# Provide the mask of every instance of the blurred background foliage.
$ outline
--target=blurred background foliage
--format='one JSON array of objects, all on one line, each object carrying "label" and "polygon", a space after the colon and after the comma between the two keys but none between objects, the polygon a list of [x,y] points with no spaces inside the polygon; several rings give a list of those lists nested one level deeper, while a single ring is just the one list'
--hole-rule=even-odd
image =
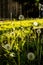
[{"label": "blurred background foliage", "polygon": [[[25,18],[36,18],[39,17],[39,3],[41,3],[43,5],[43,0],[8,0],[6,1],[6,0],[3,1],[3,0],[0,0],[0,16],[1,18],[5,18],[6,19],[7,18],[7,19],[10,19],[10,17],[15,18],[17,19],[19,17],[20,14],[24,15]],[[20,6],[22,6],[20,11]],[[11,14],[11,11],[12,11],[12,14]],[[13,4],[13,5],[12,5]],[[10,7],[10,8],[9,8]],[[21,12],[21,13],[20,12]],[[12,16],[11,16],[12,15]]]}]

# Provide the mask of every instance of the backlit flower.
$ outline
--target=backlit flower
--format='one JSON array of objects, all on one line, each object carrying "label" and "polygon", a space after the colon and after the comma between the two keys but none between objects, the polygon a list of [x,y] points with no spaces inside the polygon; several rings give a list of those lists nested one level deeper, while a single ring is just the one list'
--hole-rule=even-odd
[{"label": "backlit flower", "polygon": [[33,23],[34,26],[38,26],[38,23],[36,22]]}]

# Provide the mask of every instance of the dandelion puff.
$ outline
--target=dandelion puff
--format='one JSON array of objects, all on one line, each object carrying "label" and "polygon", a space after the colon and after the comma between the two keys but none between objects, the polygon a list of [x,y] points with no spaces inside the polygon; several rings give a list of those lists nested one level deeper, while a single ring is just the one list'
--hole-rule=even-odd
[{"label": "dandelion puff", "polygon": [[27,54],[28,61],[29,60],[31,61],[35,59],[35,54],[31,52]]},{"label": "dandelion puff", "polygon": [[1,46],[7,50],[11,50],[11,46],[8,44],[3,45]]},{"label": "dandelion puff", "polygon": [[23,20],[24,18],[24,16],[23,15],[19,15],[19,20]]},{"label": "dandelion puff", "polygon": [[39,29],[38,28],[37,33],[41,33],[41,30]]},{"label": "dandelion puff", "polygon": [[38,26],[38,23],[36,22],[33,23],[34,26]]},{"label": "dandelion puff", "polygon": [[15,57],[15,53],[13,52],[11,53],[10,54],[11,57]]}]

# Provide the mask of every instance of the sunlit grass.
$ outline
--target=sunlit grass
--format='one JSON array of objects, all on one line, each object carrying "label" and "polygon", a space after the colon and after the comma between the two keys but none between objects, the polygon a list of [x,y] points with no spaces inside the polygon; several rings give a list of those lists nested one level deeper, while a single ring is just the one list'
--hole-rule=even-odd
[{"label": "sunlit grass", "polygon": [[[40,38],[40,34],[42,33],[40,31],[42,30],[40,28],[43,28],[43,19],[13,20],[13,21],[11,20],[0,21],[0,44],[3,48],[2,49],[5,51],[5,53],[4,52],[2,56],[6,57],[6,58],[4,58],[6,61],[5,62],[6,64],[10,65],[10,63],[12,64],[13,63],[13,65],[25,65],[25,62],[27,62],[27,64],[26,65],[30,65],[31,64],[31,61],[34,63],[32,65],[37,65],[37,63],[39,63],[39,53],[41,53],[42,54],[43,52],[42,52],[42,45],[40,45],[40,49],[39,49],[39,44],[42,43],[40,41],[42,41],[43,42],[43,37],[42,40],[38,38]],[[32,49],[34,49],[34,52],[31,52],[29,48],[31,48],[32,47]],[[37,30],[35,30],[35,29],[39,28],[38,30],[38,33]],[[6,60],[6,58],[9,60],[9,61]],[[0,55],[2,54],[2,51]],[[27,55],[30,57],[27,57]],[[37,56],[37,59],[35,58]],[[37,35],[39,36],[37,37]],[[34,57],[34,59],[32,59]],[[36,63],[35,63],[36,60]],[[37,33],[37,35],[36,34]],[[39,51],[40,50],[40,52]],[[28,54],[29,53],[29,55]],[[3,61],[3,59],[2,60]],[[38,59],[38,61],[37,60]],[[34,22],[35,22],[35,23]],[[33,24],[34,23],[34,24]],[[38,23],[38,24],[37,24]],[[4,49],[3,49],[4,48]],[[40,55],[41,56],[41,55]],[[35,56],[35,57],[34,57]],[[16,60],[17,59],[17,60]],[[41,60],[41,59],[40,59]],[[33,61],[32,60],[33,60]],[[10,61],[10,62],[9,62]],[[3,62],[4,63],[4,62]]]},{"label": "sunlit grass", "polygon": [[[37,22],[41,25],[38,27],[43,27],[43,19],[31,19],[27,20],[21,20],[23,21],[19,20],[18,21],[16,20],[12,21],[8,20],[4,21],[0,21],[0,30],[10,28],[15,27],[13,28],[17,27],[21,27],[19,26],[25,27],[32,26],[33,24],[33,22]],[[34,27],[35,27],[36,26],[34,26]]]}]

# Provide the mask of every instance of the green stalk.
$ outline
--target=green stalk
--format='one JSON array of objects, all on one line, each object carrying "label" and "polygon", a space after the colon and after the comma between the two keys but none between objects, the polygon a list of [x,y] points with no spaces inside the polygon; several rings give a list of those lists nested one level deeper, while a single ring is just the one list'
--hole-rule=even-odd
[{"label": "green stalk", "polygon": [[38,32],[38,42],[37,46],[38,44],[37,48],[38,56],[39,54],[39,38],[40,34]]},{"label": "green stalk", "polygon": [[[34,29],[35,34],[33,35],[36,37],[36,31]],[[34,40],[36,46],[36,39],[35,37]]]},{"label": "green stalk", "polygon": [[40,57],[39,53],[39,49],[40,37],[40,33],[38,33],[38,40],[37,47],[37,51],[38,61],[38,65],[40,65],[40,60],[39,55]]},{"label": "green stalk", "polygon": [[[17,52],[18,58],[18,65],[20,65],[20,52],[18,48]],[[18,45],[19,43],[17,38],[17,40]]]},{"label": "green stalk", "polygon": [[18,53],[18,65],[20,65],[20,54],[19,49],[17,53]]},{"label": "green stalk", "polygon": [[29,36],[27,36],[28,39],[26,40],[27,42],[27,53],[28,51],[28,47],[29,43]]}]

